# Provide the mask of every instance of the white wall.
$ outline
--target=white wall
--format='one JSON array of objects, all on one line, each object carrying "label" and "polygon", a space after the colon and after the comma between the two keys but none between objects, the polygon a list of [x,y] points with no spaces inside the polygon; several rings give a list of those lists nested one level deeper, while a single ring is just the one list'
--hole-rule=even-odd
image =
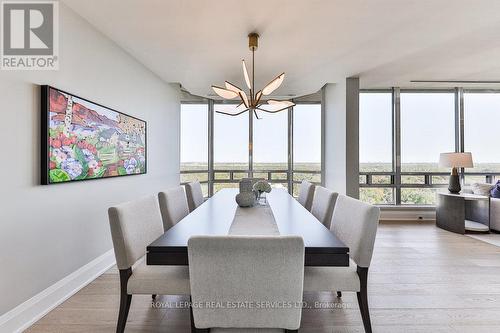
[{"label": "white wall", "polygon": [[[176,86],[166,84],[73,12],[61,3],[60,8],[60,70],[55,72],[31,71],[0,72],[0,128],[1,150],[0,174],[2,178],[0,189],[0,314],[6,312],[77,269],[112,248],[106,208],[114,204],[152,193],[179,183],[179,94]],[[48,84],[148,121],[148,173],[143,175],[48,186],[39,186],[40,176],[40,133],[39,84]]]},{"label": "white wall", "polygon": [[359,78],[352,77],[335,84],[328,84],[324,86],[325,130],[325,186],[335,191],[355,198],[359,198],[359,87]]},{"label": "white wall", "polygon": [[325,89],[324,95],[325,119],[325,186],[334,191],[342,194],[346,194],[346,82],[342,81],[335,84],[328,84],[322,89]]}]

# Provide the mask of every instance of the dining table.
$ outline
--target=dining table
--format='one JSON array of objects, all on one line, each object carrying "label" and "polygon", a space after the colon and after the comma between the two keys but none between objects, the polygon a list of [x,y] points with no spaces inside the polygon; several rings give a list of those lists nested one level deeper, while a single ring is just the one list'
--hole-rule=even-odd
[{"label": "dining table", "polygon": [[331,231],[327,228],[283,188],[275,188],[262,199],[252,207],[239,207],[234,199],[239,192],[239,189],[227,188],[219,191],[190,213],[147,247],[146,265],[188,265],[188,240],[193,236],[205,235],[216,236],[238,235],[261,236],[285,236],[294,235],[303,237],[305,249],[304,266],[349,266],[349,248]]}]

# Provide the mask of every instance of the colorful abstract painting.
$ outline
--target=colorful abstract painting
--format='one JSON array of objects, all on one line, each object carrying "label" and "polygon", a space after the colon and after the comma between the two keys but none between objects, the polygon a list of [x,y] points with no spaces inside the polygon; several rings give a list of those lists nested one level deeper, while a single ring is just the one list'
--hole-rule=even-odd
[{"label": "colorful abstract painting", "polygon": [[47,120],[47,126],[42,125],[43,142],[42,147],[42,183],[48,184],[146,173],[146,122],[62,91],[48,86],[42,86],[42,111]]}]

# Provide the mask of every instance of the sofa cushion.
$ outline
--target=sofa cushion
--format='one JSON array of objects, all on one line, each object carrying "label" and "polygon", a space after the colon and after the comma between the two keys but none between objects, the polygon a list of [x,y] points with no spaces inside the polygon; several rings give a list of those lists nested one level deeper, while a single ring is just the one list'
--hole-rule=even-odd
[{"label": "sofa cushion", "polygon": [[477,195],[481,195],[488,196],[490,195],[490,192],[494,186],[493,184],[485,183],[473,183],[471,186],[472,192]]},{"label": "sofa cushion", "polygon": [[492,198],[500,198],[500,179],[493,188],[490,193]]}]

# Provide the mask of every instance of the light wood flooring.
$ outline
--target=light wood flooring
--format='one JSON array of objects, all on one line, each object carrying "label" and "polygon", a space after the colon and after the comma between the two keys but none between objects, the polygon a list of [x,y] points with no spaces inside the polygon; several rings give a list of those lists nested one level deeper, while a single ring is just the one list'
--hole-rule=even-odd
[{"label": "light wood flooring", "polygon": [[[500,332],[500,248],[473,238],[444,231],[427,222],[387,222],[380,224],[368,280],[370,311],[374,331],[387,333],[398,332]],[[52,311],[30,328],[27,332],[115,332],[119,301],[119,277],[114,267]],[[313,305],[316,301],[336,303],[334,309],[304,309],[300,332],[321,333],[346,332],[364,332],[355,294],[346,292],[341,299],[337,299],[334,293],[313,293],[305,295],[305,300]],[[152,309],[150,296],[134,296],[125,332],[190,332],[189,309]],[[188,300],[182,297],[162,297],[158,301],[174,303]]]}]

